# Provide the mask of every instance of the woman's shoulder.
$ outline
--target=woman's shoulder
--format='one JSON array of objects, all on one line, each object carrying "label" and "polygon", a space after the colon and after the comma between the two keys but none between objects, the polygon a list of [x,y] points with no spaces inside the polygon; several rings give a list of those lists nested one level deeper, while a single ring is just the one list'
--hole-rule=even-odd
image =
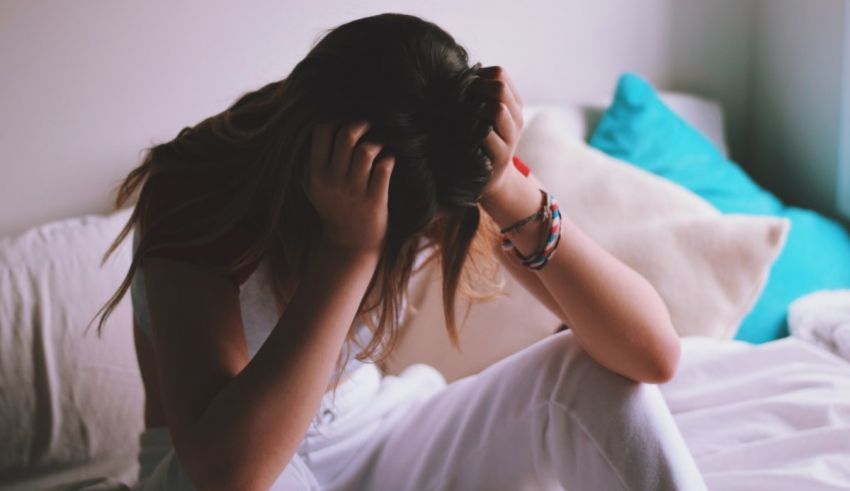
[{"label": "woman's shoulder", "polygon": [[[145,181],[142,191],[145,195],[145,208],[140,211],[141,226],[135,229],[139,234],[154,223],[161,223],[169,232],[169,236],[182,240],[189,240],[206,231],[203,226],[209,223],[209,214],[222,212],[229,206],[227,194],[216,190],[216,178],[204,176],[198,177],[174,173],[158,173],[151,176]],[[249,216],[213,240],[204,244],[181,247],[170,247],[154,251],[149,255],[189,261],[195,264],[224,266],[239,256],[259,238],[260,228],[257,217]],[[241,268],[227,277],[238,287],[242,285],[257,267],[258,261]]]}]

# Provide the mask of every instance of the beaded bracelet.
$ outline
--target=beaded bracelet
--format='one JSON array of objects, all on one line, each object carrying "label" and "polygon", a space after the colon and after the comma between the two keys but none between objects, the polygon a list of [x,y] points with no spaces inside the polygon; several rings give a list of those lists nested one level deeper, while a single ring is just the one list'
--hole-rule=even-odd
[{"label": "beaded bracelet", "polygon": [[558,246],[560,241],[560,233],[561,215],[558,203],[554,196],[551,193],[541,190],[546,195],[546,201],[543,210],[544,223],[542,228],[545,235],[541,239],[541,244],[536,251],[527,256],[522,255],[514,246],[504,233],[501,235],[502,243],[502,249],[508,253],[513,248],[513,253],[519,260],[522,265],[531,269],[538,270],[542,269],[549,260]]}]

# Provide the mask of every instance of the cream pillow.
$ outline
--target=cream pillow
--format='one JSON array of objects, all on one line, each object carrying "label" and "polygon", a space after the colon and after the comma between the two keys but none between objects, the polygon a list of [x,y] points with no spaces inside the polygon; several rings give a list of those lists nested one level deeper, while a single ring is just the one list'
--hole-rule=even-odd
[{"label": "cream pillow", "polygon": [[[675,329],[682,336],[704,336],[731,339],[764,288],[770,268],[784,245],[791,224],[786,218],[722,214],[705,200],[681,186],[609,156],[570,135],[572,123],[562,110],[548,107],[537,112],[525,126],[516,152],[545,186],[558,198],[563,214],[603,247],[651,282],[667,304]],[[508,297],[473,305],[468,319],[461,329],[462,353],[457,353],[448,343],[440,298],[439,272],[433,264],[416,279],[412,302],[420,311],[407,314],[405,332],[390,365],[394,372],[413,362],[426,362],[438,368],[451,380],[477,371],[552,332],[559,325],[559,320],[506,272]],[[457,312],[465,312],[462,304]]]},{"label": "cream pillow", "polygon": [[102,255],[129,218],[131,208],[124,208],[107,215],[89,215],[60,220],[34,227],[16,237],[0,239],[0,446],[0,481],[14,489],[75,489],[111,478],[130,483],[136,480],[138,437],[143,428],[144,391],[134,348],[129,294],[124,297],[105,325],[102,337],[98,337],[95,326],[85,333],[86,324],[119,286],[129,267],[131,236],[124,242],[102,267],[100,263]]}]

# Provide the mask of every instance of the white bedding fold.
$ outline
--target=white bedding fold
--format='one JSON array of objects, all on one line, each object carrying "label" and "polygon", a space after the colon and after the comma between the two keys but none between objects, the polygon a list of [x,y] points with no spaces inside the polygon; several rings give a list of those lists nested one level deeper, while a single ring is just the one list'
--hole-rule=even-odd
[{"label": "white bedding fold", "polygon": [[804,490],[808,491],[850,489],[850,363],[828,351],[792,336],[760,345],[702,337],[682,338],[683,351],[679,370],[673,380],[659,386],[711,490]]},{"label": "white bedding fold", "polygon": [[790,304],[788,308],[788,324],[791,335],[815,344],[836,354],[846,360],[850,361],[850,289],[827,289],[815,291],[800,297]]}]

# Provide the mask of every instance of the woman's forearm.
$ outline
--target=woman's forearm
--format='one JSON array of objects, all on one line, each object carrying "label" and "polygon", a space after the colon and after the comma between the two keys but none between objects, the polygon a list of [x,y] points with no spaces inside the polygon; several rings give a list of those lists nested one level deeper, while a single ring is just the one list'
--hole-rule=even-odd
[{"label": "woman's forearm", "polygon": [[[561,238],[558,248],[543,269],[536,271],[528,269],[528,274],[535,275],[561,307],[566,318],[561,320],[569,326],[588,353],[602,365],[636,381],[658,383],[668,380],[676,370],[680,352],[679,337],[673,327],[665,304],[655,288],[642,276],[601,247],[577,226],[562,209]],[[540,183],[531,174],[528,178],[512,169],[503,187],[482,205],[500,227],[504,227],[536,211],[541,203]],[[511,239],[521,253],[528,255],[538,246],[542,230],[539,220],[525,227]]]},{"label": "woman's forearm", "polygon": [[320,248],[315,253],[286,309],[266,341],[242,371],[221,389],[192,429],[193,447],[199,450],[197,465],[206,467],[215,475],[215,465],[229,484],[244,489],[252,488],[267,489],[293,456],[317,410],[324,394],[344,340],[377,264],[378,256]]}]

